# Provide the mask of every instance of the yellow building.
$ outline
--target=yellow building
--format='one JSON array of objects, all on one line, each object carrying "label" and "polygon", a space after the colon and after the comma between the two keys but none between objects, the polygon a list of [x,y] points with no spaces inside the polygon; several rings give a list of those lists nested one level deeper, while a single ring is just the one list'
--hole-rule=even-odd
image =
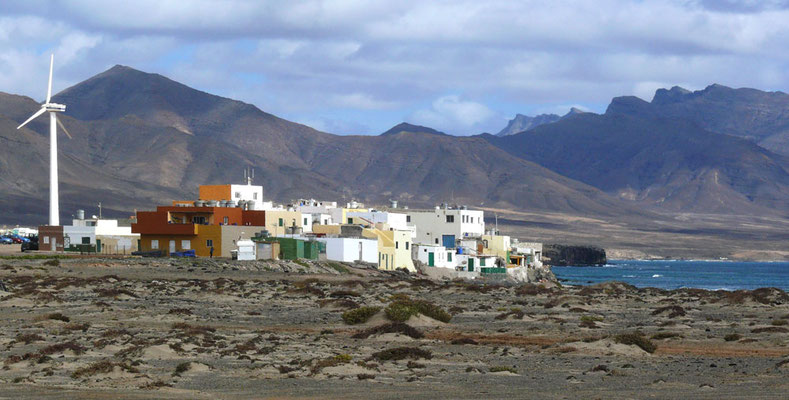
[{"label": "yellow building", "polygon": [[294,227],[299,228],[303,227],[301,212],[297,211],[281,210],[265,210],[265,226],[271,236],[281,236],[289,232],[288,229]]},{"label": "yellow building", "polygon": [[386,231],[377,229],[370,230],[378,237],[379,263],[379,269],[388,270],[394,270],[400,268],[404,268],[412,272],[416,272],[411,255],[411,231],[390,230]]},{"label": "yellow building", "polygon": [[481,235],[482,249],[481,253],[485,255],[493,255],[501,258],[509,262],[510,258],[511,240],[509,236],[495,235]]}]

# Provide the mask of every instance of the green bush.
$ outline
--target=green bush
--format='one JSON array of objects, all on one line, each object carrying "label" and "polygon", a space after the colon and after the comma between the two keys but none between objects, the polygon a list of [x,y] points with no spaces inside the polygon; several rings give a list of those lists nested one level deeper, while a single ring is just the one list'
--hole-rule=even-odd
[{"label": "green bush", "polygon": [[375,307],[366,306],[347,311],[342,314],[342,319],[346,324],[353,325],[363,323],[367,321],[381,309],[380,307]]},{"label": "green bush", "polygon": [[385,310],[387,318],[396,322],[403,322],[412,316],[417,314],[421,314],[436,320],[447,323],[451,320],[452,315],[441,308],[429,302],[421,300],[412,300],[406,296],[401,296],[397,297]]},{"label": "green bush", "polygon": [[639,332],[634,332],[632,333],[622,334],[615,336],[615,342],[628,345],[635,345],[645,351],[649,353],[653,353],[658,348],[652,341],[645,337]]},{"label": "green bush", "polygon": [[743,337],[741,335],[736,333],[731,333],[733,334],[726,334],[728,335],[724,336],[724,340],[728,342],[741,340],[740,339]]}]

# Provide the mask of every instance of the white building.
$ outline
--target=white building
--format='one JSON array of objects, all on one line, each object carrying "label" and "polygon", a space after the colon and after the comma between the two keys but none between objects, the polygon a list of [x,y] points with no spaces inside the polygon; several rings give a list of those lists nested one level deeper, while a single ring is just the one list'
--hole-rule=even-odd
[{"label": "white building", "polygon": [[427,245],[421,244],[414,246],[415,257],[414,258],[429,267],[449,268],[454,270],[457,265],[457,256],[454,251],[446,249],[446,247],[438,245]]},{"label": "white building", "polygon": [[132,232],[130,227],[119,226],[117,220],[111,219],[88,218],[90,219],[79,218],[84,214],[78,210],[77,217],[73,221],[71,226],[63,226],[64,242],[66,248],[72,245],[87,244],[96,246],[98,251],[106,253],[115,253],[122,254],[137,250],[140,235]]},{"label": "white building", "polygon": [[[350,211],[346,212],[346,218],[350,219],[353,218],[355,223],[370,224],[371,226],[379,224],[385,224],[388,228],[398,230],[414,230],[407,224],[407,215],[400,213],[386,212],[374,210],[368,211]],[[356,219],[362,220],[357,222]]]},{"label": "white building", "polygon": [[237,251],[237,260],[256,260],[256,247],[255,243],[248,239],[244,239],[236,241]]},{"label": "white building", "polygon": [[479,210],[470,210],[461,208],[437,207],[433,210],[407,210],[407,224],[416,227],[416,236],[414,243],[441,245],[447,248],[455,248],[458,239],[477,237],[484,234],[484,212]]},{"label": "white building", "polygon": [[348,238],[340,237],[332,238],[324,237],[315,239],[317,240],[326,243],[326,256],[327,260],[344,262],[349,262],[362,261],[378,265],[378,240],[374,239],[358,238]]}]

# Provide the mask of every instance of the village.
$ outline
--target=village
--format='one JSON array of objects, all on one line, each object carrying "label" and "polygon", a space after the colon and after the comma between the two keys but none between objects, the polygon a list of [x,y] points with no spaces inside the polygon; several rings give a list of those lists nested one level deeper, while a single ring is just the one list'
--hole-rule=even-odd
[{"label": "village", "polygon": [[[509,277],[521,281],[533,281],[537,270],[543,270],[541,243],[525,242],[501,234],[495,229],[486,229],[484,211],[444,203],[432,209],[410,209],[392,201],[388,207],[372,208],[355,201],[340,205],[335,201],[301,199],[286,205],[278,205],[264,199],[263,186],[253,185],[250,171],[245,171],[246,184],[200,185],[197,200],[180,200],[168,205],[158,205],[154,211],[138,211],[130,220],[130,226],[121,226],[118,220],[85,215],[84,210],[77,210],[71,225],[44,225],[38,227],[38,251],[111,255],[131,255],[151,257],[213,257],[240,260],[292,260],[301,259],[363,264],[382,270],[420,272],[432,277],[476,279],[482,277],[497,279]],[[34,229],[17,228],[28,235],[36,233]]]}]

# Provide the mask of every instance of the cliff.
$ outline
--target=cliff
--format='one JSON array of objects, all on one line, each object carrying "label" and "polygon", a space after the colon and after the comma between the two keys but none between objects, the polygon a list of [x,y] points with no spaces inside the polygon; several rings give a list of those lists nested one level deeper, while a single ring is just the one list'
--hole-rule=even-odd
[{"label": "cliff", "polygon": [[604,249],[592,246],[573,246],[557,244],[545,244],[543,250],[543,262],[552,266],[582,266],[603,265],[607,263],[606,253]]}]

